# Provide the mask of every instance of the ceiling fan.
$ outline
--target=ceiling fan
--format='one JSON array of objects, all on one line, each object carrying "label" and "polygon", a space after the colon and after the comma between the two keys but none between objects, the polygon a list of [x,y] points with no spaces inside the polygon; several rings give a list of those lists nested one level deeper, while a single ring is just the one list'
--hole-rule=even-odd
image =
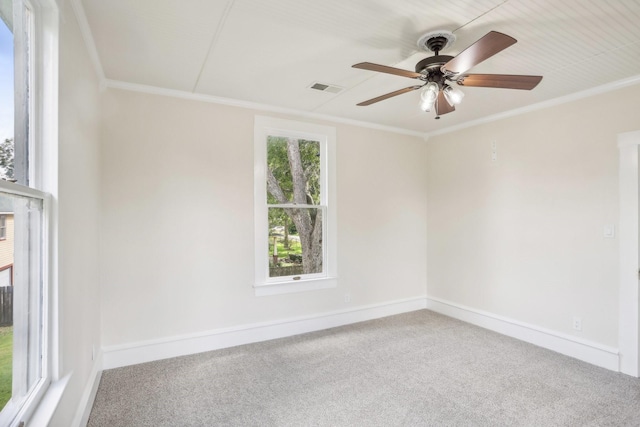
[{"label": "ceiling fan", "polygon": [[423,49],[434,52],[434,56],[426,58],[418,62],[415,67],[415,72],[383,65],[365,62],[352,65],[356,68],[413,78],[419,80],[420,84],[405,88],[361,102],[357,106],[367,106],[392,97],[416,90],[422,89],[420,107],[425,111],[431,111],[435,106],[436,120],[441,115],[449,113],[455,110],[455,105],[459,104],[464,94],[461,90],[453,86],[453,81],[461,86],[499,88],[531,90],[542,80],[542,76],[522,75],[487,74],[468,74],[466,71],[517,42],[514,38],[499,32],[491,31],[456,56],[440,55],[440,51],[449,46],[455,41],[455,36],[450,31],[434,31],[424,35],[419,39],[418,44]]}]

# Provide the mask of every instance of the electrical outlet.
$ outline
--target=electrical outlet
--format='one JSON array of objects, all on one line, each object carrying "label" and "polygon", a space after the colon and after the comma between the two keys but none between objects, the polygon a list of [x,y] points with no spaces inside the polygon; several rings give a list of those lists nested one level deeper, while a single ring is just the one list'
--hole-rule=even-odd
[{"label": "electrical outlet", "polygon": [[349,294],[348,292],[344,294],[344,301],[345,303],[349,303],[351,301],[351,297],[350,292]]},{"label": "electrical outlet", "polygon": [[577,331],[582,331],[582,323],[581,318],[577,317],[574,317],[573,320],[573,329]]},{"label": "electrical outlet", "polygon": [[615,238],[615,225],[611,224],[606,224],[604,227],[604,231],[603,233],[605,238],[611,238],[609,239]]}]

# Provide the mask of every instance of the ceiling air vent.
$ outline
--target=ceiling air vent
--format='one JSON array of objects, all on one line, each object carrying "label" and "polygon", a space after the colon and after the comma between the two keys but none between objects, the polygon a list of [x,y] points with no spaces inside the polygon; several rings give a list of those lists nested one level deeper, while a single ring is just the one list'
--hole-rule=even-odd
[{"label": "ceiling air vent", "polygon": [[316,82],[309,86],[309,88],[320,91],[337,94],[337,93],[341,92],[344,88],[338,86]]}]

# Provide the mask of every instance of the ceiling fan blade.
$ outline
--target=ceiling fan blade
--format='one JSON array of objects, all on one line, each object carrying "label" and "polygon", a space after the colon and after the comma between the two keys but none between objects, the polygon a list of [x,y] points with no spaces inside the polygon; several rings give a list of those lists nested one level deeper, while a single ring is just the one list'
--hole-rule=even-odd
[{"label": "ceiling fan blade", "polygon": [[362,69],[379,72],[412,78],[417,78],[422,77],[422,74],[411,71],[406,70],[388,66],[376,64],[368,62],[363,62],[354,65],[351,67]]},{"label": "ceiling fan blade", "polygon": [[520,75],[479,74],[468,74],[462,76],[456,80],[458,84],[463,86],[501,88],[513,89],[530,90],[536,87],[538,83],[542,80],[542,76]]},{"label": "ceiling fan blade", "polygon": [[449,104],[442,90],[438,91],[438,96],[436,100],[436,112],[437,116],[449,113],[455,111],[455,107],[453,105]]},{"label": "ceiling fan blade", "polygon": [[456,74],[462,73],[517,42],[517,40],[505,34],[493,31],[491,31],[442,66],[443,72],[448,72]]},{"label": "ceiling fan blade", "polygon": [[421,85],[417,85],[405,88],[379,96],[357,104],[359,106],[367,106],[389,98],[419,89],[423,86]]}]

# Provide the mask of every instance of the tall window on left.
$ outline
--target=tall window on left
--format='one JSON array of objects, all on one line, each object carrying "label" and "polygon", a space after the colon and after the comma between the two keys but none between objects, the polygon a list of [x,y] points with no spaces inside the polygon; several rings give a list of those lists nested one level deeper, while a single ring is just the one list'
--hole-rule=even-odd
[{"label": "tall window on left", "polygon": [[3,218],[0,245],[0,425],[19,425],[21,421],[26,420],[45,391],[49,381],[47,329],[47,309],[49,299],[45,267],[47,258],[46,243],[48,197],[36,186],[41,180],[33,166],[37,151],[38,119],[37,113],[38,73],[35,57],[38,47],[35,42],[37,33],[37,5],[26,0],[0,1],[0,118],[0,216]]}]

